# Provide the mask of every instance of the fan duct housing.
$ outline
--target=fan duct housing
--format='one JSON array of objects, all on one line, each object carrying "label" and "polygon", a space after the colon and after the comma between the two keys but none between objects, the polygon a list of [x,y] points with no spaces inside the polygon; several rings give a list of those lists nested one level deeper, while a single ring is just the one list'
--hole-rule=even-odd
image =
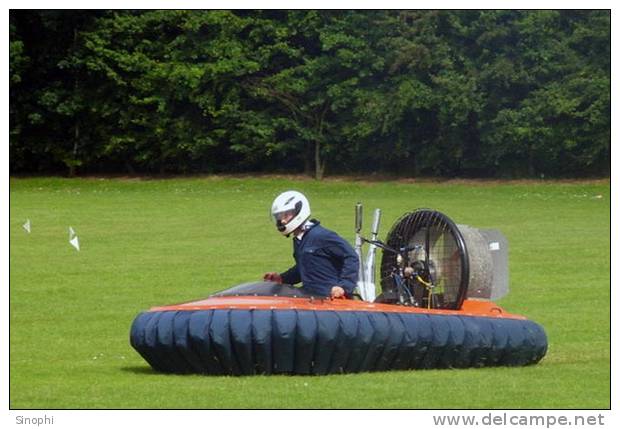
[{"label": "fan duct housing", "polygon": [[[496,300],[508,294],[508,244],[506,238],[499,231],[479,229],[464,225],[457,225],[449,218],[441,212],[425,209],[420,209],[402,216],[394,225],[386,238],[386,244],[393,249],[416,248],[408,253],[408,265],[421,268],[427,272],[427,279],[432,279],[436,301],[433,301],[432,308],[459,309],[466,298],[473,299]],[[396,254],[384,251],[381,262],[381,285],[384,298],[394,295],[394,284],[390,276],[398,263]],[[417,301],[422,303],[428,296],[423,287],[414,288]]]}]

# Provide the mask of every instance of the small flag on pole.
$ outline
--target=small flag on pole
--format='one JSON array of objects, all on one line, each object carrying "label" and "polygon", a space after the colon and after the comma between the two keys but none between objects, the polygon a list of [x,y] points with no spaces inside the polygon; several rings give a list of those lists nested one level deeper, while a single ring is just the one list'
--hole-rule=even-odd
[{"label": "small flag on pole", "polygon": [[76,236],[69,241],[72,246],[78,251],[80,251],[80,247],[78,237]]},{"label": "small flag on pole", "polygon": [[24,225],[23,223],[23,228],[25,229],[27,233],[31,233],[31,226],[30,219],[27,219],[25,223]]},{"label": "small flag on pole", "polygon": [[74,230],[70,225],[69,228],[69,243],[78,251],[80,251],[79,239]]}]

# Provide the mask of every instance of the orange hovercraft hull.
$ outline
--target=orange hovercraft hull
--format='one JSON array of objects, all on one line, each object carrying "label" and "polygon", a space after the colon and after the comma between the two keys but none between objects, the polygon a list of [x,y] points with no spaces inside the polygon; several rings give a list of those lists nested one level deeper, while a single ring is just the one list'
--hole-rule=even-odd
[{"label": "orange hovercraft hull", "polygon": [[234,296],[213,296],[193,302],[155,307],[138,315],[132,324],[130,336],[131,346],[157,371],[168,373],[198,373],[220,375],[283,374],[322,374],[436,368],[460,368],[494,366],[522,366],[539,362],[547,352],[547,338],[542,326],[519,315],[511,314],[489,301],[465,300],[460,310],[436,310],[390,304],[372,303],[357,300],[331,299],[302,296]]}]

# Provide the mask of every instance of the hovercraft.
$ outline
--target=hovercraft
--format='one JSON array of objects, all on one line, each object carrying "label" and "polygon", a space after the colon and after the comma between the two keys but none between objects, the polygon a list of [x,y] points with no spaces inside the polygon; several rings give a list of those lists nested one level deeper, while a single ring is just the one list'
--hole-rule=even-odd
[{"label": "hovercraft", "polygon": [[[380,212],[376,209],[371,240],[361,236],[361,204],[356,209],[356,250],[361,262],[357,297],[353,299],[332,299],[310,294],[302,288],[268,282],[246,283],[215,294],[205,299],[180,304],[156,307],[138,315],[131,326],[130,343],[154,370],[167,373],[198,373],[218,375],[288,374],[323,374],[416,369],[527,365],[539,362],[547,352],[547,336],[540,325],[519,315],[511,314],[491,301],[507,294],[507,242],[499,231],[477,229],[454,223],[442,213],[430,210],[419,210],[404,215],[392,228],[385,243],[377,240]],[[382,293],[375,297],[374,260],[377,247],[383,251],[380,271]],[[371,244],[365,262],[361,251],[363,243]]]}]

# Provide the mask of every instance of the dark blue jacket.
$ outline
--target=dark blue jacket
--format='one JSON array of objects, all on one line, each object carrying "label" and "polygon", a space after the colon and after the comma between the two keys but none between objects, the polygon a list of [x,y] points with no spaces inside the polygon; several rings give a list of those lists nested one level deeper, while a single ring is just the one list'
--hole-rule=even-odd
[{"label": "dark blue jacket", "polygon": [[357,284],[359,263],[358,257],[350,244],[335,233],[321,226],[318,220],[311,220],[314,225],[308,224],[309,228],[304,234],[301,240],[293,237],[294,258],[297,264],[280,275],[284,283],[293,284],[302,282],[305,290],[320,295],[329,296],[333,286],[341,286],[349,298]]}]

